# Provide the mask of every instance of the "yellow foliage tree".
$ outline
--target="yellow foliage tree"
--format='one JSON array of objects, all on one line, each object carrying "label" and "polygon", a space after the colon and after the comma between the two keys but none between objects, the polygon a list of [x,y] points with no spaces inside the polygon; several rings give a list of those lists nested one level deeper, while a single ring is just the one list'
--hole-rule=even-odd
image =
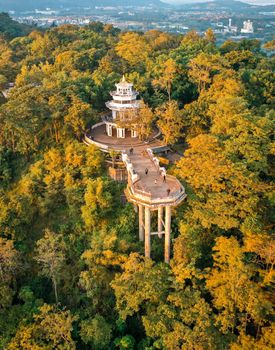
[{"label": "yellow foliage tree", "polygon": [[253,270],[244,263],[244,254],[243,249],[235,238],[218,237],[213,252],[214,265],[206,279],[206,286],[210,291],[214,299],[214,306],[220,311],[216,318],[216,322],[224,333],[229,331],[233,332],[237,329],[245,331],[246,327],[248,321],[252,321],[257,325],[263,324],[267,313],[271,313],[271,305],[264,297],[263,293],[257,284],[252,281]]},{"label": "yellow foliage tree", "polygon": [[68,124],[71,128],[78,139],[81,139],[81,137],[85,131],[86,125],[88,118],[91,114],[91,109],[89,104],[85,103],[80,99],[73,95],[72,99],[71,106],[68,110],[68,114],[64,117],[64,122]]},{"label": "yellow foliage tree", "polygon": [[167,93],[169,101],[171,101],[171,97],[172,85],[173,81],[175,78],[178,71],[178,68],[175,61],[171,58],[169,58],[165,61],[159,63],[158,68],[156,72],[157,78],[153,80],[153,85],[162,89],[165,89]]},{"label": "yellow foliage tree", "polygon": [[157,124],[160,129],[162,133],[164,138],[164,142],[167,144],[173,144],[178,140],[181,135],[181,129],[183,125],[182,115],[182,111],[178,109],[178,105],[176,101],[169,101],[169,102],[161,106],[156,110],[156,114],[159,118]]},{"label": "yellow foliage tree", "polygon": [[135,66],[145,62],[147,58],[150,51],[150,48],[143,37],[140,34],[132,32],[128,32],[122,34],[118,43],[115,48],[117,54],[128,62],[131,66]]},{"label": "yellow foliage tree", "polygon": [[84,197],[85,201],[85,205],[81,206],[82,217],[87,228],[90,230],[102,224],[101,220],[102,212],[111,208],[111,194],[106,191],[104,181],[100,178],[95,179],[88,179],[87,184],[86,191]]},{"label": "yellow foliage tree", "polygon": [[214,55],[210,55],[205,53],[200,53],[194,58],[190,61],[189,66],[190,70],[189,71],[189,76],[192,81],[197,84],[199,92],[203,91],[210,85],[215,74],[219,73],[219,72],[229,64],[218,54]]},{"label": "yellow foliage tree", "polygon": [[7,346],[7,350],[50,350],[54,349],[63,350],[75,350],[75,344],[72,338],[73,322],[75,322],[77,318],[71,315],[70,311],[64,310],[60,310],[56,307],[45,304],[39,308],[39,313],[34,315],[33,314],[34,321],[32,324],[20,326],[15,336]]},{"label": "yellow foliage tree", "polygon": [[216,225],[224,229],[229,229],[235,227],[239,227],[242,222],[250,218],[252,220],[257,218],[257,206],[259,202],[259,195],[265,192],[269,188],[259,181],[253,173],[248,172],[244,165],[234,163],[225,157],[223,147],[215,137],[210,135],[204,134],[193,138],[189,143],[190,147],[186,151],[184,157],[177,163],[177,174],[187,182],[192,187],[197,196],[190,199],[193,220],[197,220],[206,228]]}]

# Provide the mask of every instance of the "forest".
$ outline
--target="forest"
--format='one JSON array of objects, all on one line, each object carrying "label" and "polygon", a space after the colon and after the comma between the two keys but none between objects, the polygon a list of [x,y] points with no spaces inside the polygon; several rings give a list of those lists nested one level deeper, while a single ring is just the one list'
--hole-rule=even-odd
[{"label": "forest", "polygon": [[[6,89],[9,83],[15,84],[6,97],[0,96],[0,349],[15,350],[87,349],[98,350],[181,350],[270,350],[275,348],[273,316],[275,247],[274,238],[274,93],[275,79],[274,42],[266,43],[264,50],[258,40],[227,41],[220,46],[216,46],[214,33],[209,29],[203,37],[192,31],[183,36],[152,30],[145,33],[120,31],[112,26],[96,22],[83,27],[69,25],[43,30],[21,28],[11,22],[8,31],[0,27],[0,91]],[[187,200],[173,212],[172,241],[172,259],[170,265],[163,263],[163,246],[158,238],[152,240],[152,260],[143,256],[143,244],[139,242],[137,217],[132,205],[121,201],[125,186],[108,178],[104,156],[99,150],[82,142],[83,135],[89,126],[99,121],[109,95],[123,74],[135,86],[144,102],[145,115],[161,129],[165,142],[176,148],[183,157],[169,168],[169,173],[178,177],[186,188]]]}]

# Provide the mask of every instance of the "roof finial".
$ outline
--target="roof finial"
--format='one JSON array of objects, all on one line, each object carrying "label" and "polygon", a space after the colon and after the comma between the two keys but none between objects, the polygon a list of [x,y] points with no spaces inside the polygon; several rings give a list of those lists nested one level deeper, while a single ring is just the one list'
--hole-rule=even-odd
[{"label": "roof finial", "polygon": [[126,82],[125,75],[123,73],[122,82]]}]

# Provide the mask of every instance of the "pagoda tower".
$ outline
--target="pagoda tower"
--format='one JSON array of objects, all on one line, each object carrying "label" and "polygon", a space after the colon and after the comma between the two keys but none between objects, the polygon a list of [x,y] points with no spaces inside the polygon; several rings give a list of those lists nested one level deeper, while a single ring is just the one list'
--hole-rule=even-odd
[{"label": "pagoda tower", "polygon": [[[111,110],[112,113],[111,116],[105,119],[106,129],[107,135],[111,137],[114,136],[116,131],[116,138],[125,138],[127,132],[131,138],[136,138],[138,135],[135,127],[134,120],[137,116],[138,110],[140,107],[140,102],[137,100],[138,92],[134,90],[133,84],[126,81],[124,74],[122,79],[116,86],[116,91],[111,92],[110,94],[114,99],[106,103],[107,108]],[[125,127],[122,125],[127,125]]]}]

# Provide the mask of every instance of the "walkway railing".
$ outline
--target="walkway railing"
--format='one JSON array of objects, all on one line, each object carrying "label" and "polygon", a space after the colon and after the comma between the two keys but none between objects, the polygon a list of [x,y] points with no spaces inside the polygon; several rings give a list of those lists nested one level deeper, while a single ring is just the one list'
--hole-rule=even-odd
[{"label": "walkway railing", "polygon": [[166,169],[164,167],[160,167],[159,163],[159,159],[156,157],[154,157],[152,149],[148,148],[147,151],[147,155],[148,153],[149,157],[154,164],[157,169],[157,170],[161,176],[166,176]]},{"label": "walkway railing", "polygon": [[[139,184],[140,177],[135,170],[133,165],[127,153],[123,151],[122,156],[122,160],[126,166],[128,173],[128,185],[134,197],[137,199],[145,202],[149,200],[153,202],[153,204],[163,204],[172,202],[176,202],[176,201],[184,196],[186,196],[184,187],[180,183],[180,187],[177,191],[169,192],[169,194],[161,196],[162,197],[153,198],[151,191],[143,188],[143,189],[138,188],[138,186],[143,186],[140,182]],[[160,175],[165,175],[167,179],[176,180],[173,176],[166,174],[166,169],[159,166],[159,161],[153,154],[152,150],[149,147],[146,151],[150,159],[154,164],[158,171]]]},{"label": "walkway railing", "polygon": [[128,172],[129,177],[128,178],[130,181],[131,185],[132,185],[138,181],[139,179],[140,181],[140,177],[135,170],[132,163],[131,163],[130,159],[125,151],[123,152],[122,153],[122,160],[125,164]]},{"label": "walkway railing", "polygon": [[131,186],[129,186],[130,192],[131,192],[133,196],[132,198],[146,203],[146,202],[150,201],[151,203],[149,204],[154,205],[162,205],[160,204],[166,205],[170,203],[175,204],[179,201],[180,201],[186,197],[186,194],[184,189],[182,185],[181,188],[174,192],[169,194],[169,196],[165,196],[161,197],[153,198],[151,193],[140,190],[135,187]]},{"label": "walkway railing", "polygon": [[86,145],[90,145],[92,144],[101,149],[107,151],[109,150],[109,147],[108,146],[101,143],[97,142],[90,138],[86,135],[84,137],[84,142]]}]

